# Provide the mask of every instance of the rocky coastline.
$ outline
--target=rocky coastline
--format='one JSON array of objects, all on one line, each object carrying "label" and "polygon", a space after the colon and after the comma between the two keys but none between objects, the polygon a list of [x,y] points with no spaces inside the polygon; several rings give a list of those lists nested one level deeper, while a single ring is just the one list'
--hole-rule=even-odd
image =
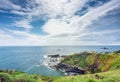
[{"label": "rocky coastline", "polygon": [[55,69],[60,70],[66,74],[64,75],[73,75],[86,74],[86,70],[80,67],[75,66],[66,64],[64,63],[60,63],[55,66],[53,66]]},{"label": "rocky coastline", "polygon": [[47,64],[50,68],[62,71],[62,73],[63,71],[65,75],[75,75],[86,74],[86,69],[83,69],[83,68],[72,65],[70,65],[60,62],[66,57],[68,56],[64,55],[61,55],[58,54],[54,55],[48,55],[46,61],[47,59]]}]

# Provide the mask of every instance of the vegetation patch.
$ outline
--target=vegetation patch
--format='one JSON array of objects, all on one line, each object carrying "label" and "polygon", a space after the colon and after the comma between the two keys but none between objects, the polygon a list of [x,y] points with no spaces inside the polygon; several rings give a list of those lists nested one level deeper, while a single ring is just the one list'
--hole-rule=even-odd
[{"label": "vegetation patch", "polygon": [[79,53],[74,54],[65,58],[61,63],[63,63],[79,67],[81,67],[87,70],[87,73],[92,73],[105,72],[110,70],[119,69],[120,67],[120,55],[118,54],[119,52],[117,51],[115,52],[106,54],[106,53],[89,52],[85,52]]}]

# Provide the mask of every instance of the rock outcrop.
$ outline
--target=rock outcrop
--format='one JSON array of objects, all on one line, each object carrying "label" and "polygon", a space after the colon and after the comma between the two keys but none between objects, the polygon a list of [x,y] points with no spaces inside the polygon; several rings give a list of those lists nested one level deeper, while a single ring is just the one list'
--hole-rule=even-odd
[{"label": "rock outcrop", "polygon": [[86,70],[82,68],[75,66],[69,65],[64,63],[60,63],[57,65],[53,67],[55,68],[69,74],[71,73],[74,74],[86,74]]}]

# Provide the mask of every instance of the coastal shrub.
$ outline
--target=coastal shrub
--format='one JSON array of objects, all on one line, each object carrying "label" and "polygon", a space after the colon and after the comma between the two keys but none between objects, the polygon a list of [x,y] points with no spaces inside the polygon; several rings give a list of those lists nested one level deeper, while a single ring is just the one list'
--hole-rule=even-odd
[{"label": "coastal shrub", "polygon": [[88,79],[87,82],[96,82],[96,80],[91,78],[92,79]]},{"label": "coastal shrub", "polygon": [[10,75],[6,73],[0,73],[0,82],[12,82],[12,79]]},{"label": "coastal shrub", "polygon": [[94,63],[96,59],[96,55],[94,54],[95,55],[91,55],[86,58],[86,60],[88,64],[89,65],[94,64]]},{"label": "coastal shrub", "polygon": [[33,75],[24,74],[20,74],[15,76],[17,77],[14,79],[19,80],[23,80],[23,82],[24,82],[25,79],[25,82],[33,82],[37,79],[33,77],[35,76]]},{"label": "coastal shrub", "polygon": [[15,79],[14,82],[35,82],[35,80],[27,79]]},{"label": "coastal shrub", "polygon": [[110,71],[111,70],[120,69],[120,56],[115,59],[113,61],[111,65]]},{"label": "coastal shrub", "polygon": [[99,69],[103,72],[110,70],[111,65],[112,67],[112,63],[118,56],[117,55],[109,54],[104,54],[100,55],[99,63],[100,65],[99,64]]},{"label": "coastal shrub", "polygon": [[103,79],[102,82],[119,82],[120,80],[117,78],[105,78],[107,79]]},{"label": "coastal shrub", "polygon": [[120,50],[116,51],[113,53],[120,53]]}]

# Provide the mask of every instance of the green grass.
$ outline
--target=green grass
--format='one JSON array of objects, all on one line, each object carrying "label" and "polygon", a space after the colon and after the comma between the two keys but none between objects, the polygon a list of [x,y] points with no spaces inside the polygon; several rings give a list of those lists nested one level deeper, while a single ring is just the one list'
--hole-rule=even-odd
[{"label": "green grass", "polygon": [[41,76],[35,75],[30,75],[22,72],[16,71],[15,71],[1,70],[0,75],[0,80],[3,80],[1,81],[0,82],[43,82],[41,78],[39,77]]},{"label": "green grass", "polygon": [[[88,65],[88,61],[86,60],[89,55],[90,57],[91,53],[83,52],[81,53],[76,53],[65,58],[62,62],[63,63],[70,64],[68,65],[73,65],[84,68]],[[84,55],[83,56],[83,54],[84,54]]]},{"label": "green grass", "polygon": [[53,80],[53,82],[120,82],[120,69],[118,70],[111,71],[100,73],[90,74],[75,76],[71,76],[61,77]]},{"label": "green grass", "polygon": [[116,58],[116,60],[115,58],[111,64],[111,66],[110,70],[120,69],[120,56]]},{"label": "green grass", "polygon": [[15,72],[12,74],[8,73],[10,72],[7,72],[3,71],[5,72],[0,72],[0,78],[4,78],[4,81],[1,82],[120,82],[120,69],[118,69],[116,70],[106,72],[91,74],[82,75],[74,76],[67,76],[51,77],[43,76],[35,75],[31,75],[21,72]]}]

